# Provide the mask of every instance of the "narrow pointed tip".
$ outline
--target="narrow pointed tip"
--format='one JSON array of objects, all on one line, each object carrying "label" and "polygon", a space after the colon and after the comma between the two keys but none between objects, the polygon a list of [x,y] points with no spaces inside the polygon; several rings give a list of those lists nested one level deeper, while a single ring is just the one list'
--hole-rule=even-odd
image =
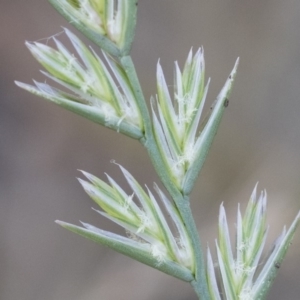
[{"label": "narrow pointed tip", "polygon": [[267,201],[267,193],[266,189],[264,189],[264,193],[263,197],[262,202],[263,211],[266,211]]},{"label": "narrow pointed tip", "polygon": [[31,42],[27,41],[26,40],[25,45],[27,48],[31,53],[33,56],[38,50],[38,43],[36,42]]},{"label": "narrow pointed tip", "polygon": [[160,77],[164,77],[163,74],[163,72],[162,67],[160,63],[160,59],[159,57],[157,64],[157,77],[160,76]]},{"label": "narrow pointed tip", "polygon": [[14,81],[15,84],[19,87],[28,91],[32,93],[35,91],[36,91],[36,87],[19,81]]},{"label": "narrow pointed tip", "polygon": [[121,164],[114,162],[114,164],[118,166],[125,177],[126,179],[129,175],[130,176],[132,175],[127,171],[128,170],[124,168]]},{"label": "narrow pointed tip", "polygon": [[236,73],[239,63],[239,59],[240,61],[239,57],[238,57],[232,70],[230,74],[230,79],[234,79],[234,77]]},{"label": "narrow pointed tip", "polygon": [[151,95],[150,99],[150,103],[153,110],[153,106],[155,103],[155,98]]},{"label": "narrow pointed tip", "polygon": [[55,223],[61,226],[65,226],[67,223],[59,220],[55,220]]},{"label": "narrow pointed tip", "polygon": [[25,44],[27,47],[32,47],[33,46],[33,42],[27,41],[26,39]]},{"label": "narrow pointed tip", "polygon": [[212,257],[210,249],[208,243],[207,246],[207,250],[206,248],[207,258],[207,262],[212,262]]},{"label": "narrow pointed tip", "polygon": [[157,183],[155,182],[153,182],[153,187],[156,191],[160,191],[160,189]]},{"label": "narrow pointed tip", "polygon": [[82,225],[83,226],[87,229],[89,230],[91,227],[91,225],[82,221],[79,221]]},{"label": "narrow pointed tip", "polygon": [[219,217],[219,222],[221,223],[226,222],[226,212],[224,207],[224,203],[223,202],[220,204]]},{"label": "narrow pointed tip", "polygon": [[80,183],[82,187],[85,191],[87,193],[90,195],[90,194],[94,194],[95,188],[91,183],[80,178],[77,178],[78,182]]},{"label": "narrow pointed tip", "polygon": [[83,184],[88,183],[86,181],[78,177],[75,178],[78,180],[81,185],[85,185]]},{"label": "narrow pointed tip", "polygon": [[234,67],[235,70],[237,67],[238,67],[240,59],[240,58],[239,56],[236,60]]},{"label": "narrow pointed tip", "polygon": [[187,60],[190,61],[193,55],[193,47],[191,47],[189,53],[188,52],[188,56]]},{"label": "narrow pointed tip", "polygon": [[81,184],[82,179],[80,177],[76,177],[76,178],[79,182]]},{"label": "narrow pointed tip", "polygon": [[[90,179],[93,175],[83,170],[77,169],[80,173],[81,171],[81,174],[85,176],[86,178],[90,180]],[[81,178],[75,177],[79,180]]]},{"label": "narrow pointed tip", "polygon": [[295,228],[299,225],[300,221],[300,211],[299,211],[294,220],[291,226],[290,225],[290,229],[293,228]]},{"label": "narrow pointed tip", "polygon": [[110,215],[107,213],[106,213],[103,211],[92,208],[94,211],[102,216],[107,218],[108,220]]},{"label": "narrow pointed tip", "polygon": [[257,182],[254,188],[250,197],[250,201],[255,202],[257,197],[257,192],[258,182]]},{"label": "narrow pointed tip", "polygon": [[219,240],[215,239],[215,245],[217,249],[217,252],[219,250],[219,246],[218,241]]},{"label": "narrow pointed tip", "polygon": [[201,54],[202,50],[201,52],[201,48],[200,46],[197,50],[196,54],[195,52],[195,57]]},{"label": "narrow pointed tip", "polygon": [[65,33],[71,41],[72,37],[73,37],[76,35],[72,33],[68,28],[64,27],[63,28],[63,29]]},{"label": "narrow pointed tip", "polygon": [[117,162],[114,161],[113,163],[119,167],[123,173],[123,174],[128,173],[129,173],[122,165],[117,163]]}]

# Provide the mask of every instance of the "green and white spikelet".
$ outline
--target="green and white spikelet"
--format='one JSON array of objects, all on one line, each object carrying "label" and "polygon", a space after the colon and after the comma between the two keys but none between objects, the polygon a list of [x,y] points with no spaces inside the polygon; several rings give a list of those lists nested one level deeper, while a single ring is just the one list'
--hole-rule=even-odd
[{"label": "green and white spikelet", "polygon": [[143,137],[143,121],[137,105],[135,96],[127,76],[120,65],[108,55],[102,52],[107,64],[110,68],[107,68],[104,62],[94,51],[89,49],[83,44],[80,39],[66,28],[65,32],[75,49],[77,56],[72,53],[59,41],[54,37],[53,39],[57,49],[55,49],[47,45],[37,42],[31,43],[26,41],[26,45],[32,54],[48,72],[41,71],[45,76],[60,85],[62,89],[50,86],[49,83],[35,82],[35,86],[30,85],[19,82],[15,82],[18,86],[32,93],[42,97],[63,107],[96,122],[137,139]]},{"label": "green and white spikelet", "polygon": [[51,4],[70,22],[100,47],[112,55],[117,56],[125,55],[129,53],[133,39],[136,22],[137,0],[119,0],[115,1],[107,0],[50,0]]},{"label": "green and white spikelet", "polygon": [[300,214],[299,212],[288,231],[284,228],[282,233],[275,242],[269,255],[263,262],[261,258],[267,237],[268,229],[266,225],[266,214],[267,196],[265,191],[261,193],[257,200],[255,187],[247,207],[244,217],[242,218],[239,208],[237,214],[235,256],[230,243],[230,236],[224,207],[221,204],[219,219],[219,238],[216,242],[218,267],[221,275],[221,287],[224,292],[224,299],[220,295],[212,258],[209,248],[207,255],[207,275],[210,294],[213,300],[229,299],[244,300],[260,300],[264,299],[276,275],[292,239],[300,220]]},{"label": "green and white spikelet", "polygon": [[228,104],[228,98],[236,72],[238,60],[219,95],[211,108],[210,116],[205,118],[199,126],[201,116],[208,90],[209,82],[205,85],[205,70],[203,49],[200,48],[194,56],[191,50],[186,61],[183,71],[181,72],[177,62],[175,62],[174,89],[174,99],[172,100],[163,72],[162,68],[159,61],[157,67],[157,94],[156,99],[152,98],[152,102],[153,124],[155,136],[167,169],[175,185],[179,190],[188,195],[191,191],[200,170],[203,164],[209,148],[215,135],[222,116],[224,109]]},{"label": "green and white spikelet", "polygon": [[154,186],[156,191],[176,229],[176,235],[171,230],[169,224],[151,191],[146,186],[147,194],[144,190],[127,170],[120,166],[122,172],[134,194],[129,195],[107,174],[108,184],[90,174],[82,172],[88,181],[80,179],[79,180],[85,190],[92,199],[101,207],[102,211],[97,211],[98,213],[121,226],[126,230],[128,236],[124,237],[100,229],[86,223],[82,223],[84,228],[58,221],[56,222],[64,227],[112,248],[117,251],[122,253],[171,275],[190,282],[193,278],[195,264],[193,251],[191,245],[186,229],[176,208],[167,198],[157,185]]}]

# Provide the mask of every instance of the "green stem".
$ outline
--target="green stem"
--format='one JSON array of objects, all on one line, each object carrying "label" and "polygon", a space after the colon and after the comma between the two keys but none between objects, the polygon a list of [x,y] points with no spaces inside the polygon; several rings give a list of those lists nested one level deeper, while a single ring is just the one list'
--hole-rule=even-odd
[{"label": "green stem", "polygon": [[190,206],[189,197],[185,196],[179,207],[177,206],[185,225],[190,237],[192,246],[194,250],[194,254],[196,263],[195,274],[195,281],[190,282],[196,293],[199,299],[207,300],[211,299],[209,294],[207,281],[206,276],[206,271],[205,262],[199,235],[192,213]]},{"label": "green stem", "polygon": [[162,157],[156,143],[153,132],[152,127],[152,123],[150,117],[149,111],[147,107],[146,103],[134,66],[130,56],[125,56],[120,58],[120,61],[129,79],[137,100],[137,104],[141,113],[144,124],[144,137],[139,140],[144,145],[147,150],[153,165],[156,171],[164,185],[172,197],[179,202],[183,202],[183,197],[176,187],[170,179],[170,175],[167,171]]},{"label": "green stem", "polygon": [[200,300],[208,300],[210,299],[205,271],[204,257],[196,225],[194,221],[190,207],[189,198],[181,193],[173,183],[167,170],[153,134],[153,130],[149,112],[135,69],[134,65],[130,56],[120,57],[120,61],[128,77],[135,94],[137,101],[144,123],[145,136],[139,141],[144,145],[147,150],[153,165],[160,179],[172,197],[184,223],[188,232],[194,253],[196,263],[195,264],[195,278],[191,283]]}]

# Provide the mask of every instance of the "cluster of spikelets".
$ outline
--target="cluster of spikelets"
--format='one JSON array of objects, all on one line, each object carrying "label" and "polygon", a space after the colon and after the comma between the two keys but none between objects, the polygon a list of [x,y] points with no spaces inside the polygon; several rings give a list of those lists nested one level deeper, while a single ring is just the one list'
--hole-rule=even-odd
[{"label": "cluster of spikelets", "polygon": [[[109,67],[109,69],[94,51],[89,49],[72,33],[65,28],[65,32],[76,50],[78,58],[72,53],[59,41],[53,37],[57,49],[41,43],[36,42],[32,43],[26,42],[26,45],[33,55],[48,72],[41,71],[47,77],[60,85],[64,90],[53,87],[46,83],[35,82],[35,86],[17,82],[19,86],[39,96],[43,97],[68,109],[78,113],[96,122],[106,126],[128,134],[135,138],[141,138],[143,134],[143,122],[135,101],[135,97],[126,75],[118,63],[104,52],[102,52],[105,59]],[[109,71],[113,72],[113,77]]]},{"label": "cluster of spikelets", "polygon": [[300,220],[300,214],[299,212],[288,231],[284,228],[281,234],[276,240],[267,258],[261,259],[266,241],[268,232],[268,226],[266,226],[266,216],[267,196],[265,190],[257,198],[257,188],[255,187],[251,196],[243,218],[239,208],[237,212],[236,231],[236,240],[233,252],[230,240],[229,230],[223,203],[220,207],[219,220],[219,238],[216,242],[218,268],[220,272],[222,293],[224,298],[221,297],[217,283],[215,268],[210,250],[207,251],[207,275],[211,298],[217,300],[226,299],[249,300],[257,300],[264,299],[275,277],[292,239]]},{"label": "cluster of spikelets", "polygon": [[[59,41],[53,37],[57,49],[37,42],[26,42],[27,46],[33,55],[48,72],[41,71],[48,78],[59,84],[63,89],[54,87],[49,84],[35,81],[35,86],[17,82],[17,85],[33,93],[103,125],[136,139],[141,139],[144,135],[144,127],[143,120],[135,94],[127,74],[120,64],[108,54],[102,51],[103,56],[108,66],[104,62],[94,51],[87,48],[73,33],[65,28],[65,32],[75,49],[78,57],[73,54]],[[174,94],[174,100],[171,98],[161,65],[157,64],[157,96],[151,100],[152,108],[154,136],[166,169],[175,186],[186,195],[190,193],[198,174],[204,162],[206,155],[218,126],[223,111],[227,104],[227,96],[230,92],[237,68],[238,60],[236,63],[208,116],[200,123],[200,119],[208,90],[209,82],[205,86],[203,49],[199,49],[193,57],[192,49],[189,54],[182,72],[181,72],[177,62],[175,63]]]},{"label": "cluster of spikelets", "polygon": [[188,197],[200,171],[217,130],[225,108],[228,104],[228,98],[236,72],[238,60],[206,117],[201,118],[210,80],[205,84],[205,70],[203,49],[199,49],[194,55],[191,49],[182,71],[176,61],[174,76],[174,97],[170,93],[161,66],[157,64],[157,95],[151,99],[152,121],[147,108],[129,53],[134,34],[137,4],[137,0],[50,0],[54,7],[72,24],[101,48],[103,59],[92,49],[87,47],[70,30],[64,30],[76,52],[76,56],[53,36],[56,49],[44,44],[36,42],[26,44],[33,55],[48,72],[41,72],[59,87],[52,86],[45,82],[37,82],[33,85],[16,82],[18,86],[82,116],[140,141],[146,147],[159,176],[173,199],[170,202],[158,186],[154,185],[158,198],[163,205],[162,210],[154,195],[146,186],[146,192],[129,172],[119,166],[133,193],[128,195],[112,178],[107,175],[109,184],[86,172],[81,172],[88,180],[79,179],[85,191],[101,208],[97,212],[125,229],[127,236],[121,236],[98,228],[84,222],[82,227],[59,221],[57,223],[70,230],[100,243],[168,274],[191,283],[199,297],[213,300],[230,299],[243,300],[264,299],[283,259],[300,219],[299,213],[288,231],[284,230],[273,246],[272,250],[263,267],[259,268],[267,235],[266,220],[266,195],[264,191],[257,200],[255,188],[243,218],[238,208],[235,251],[232,250],[224,206],[221,205],[219,219],[219,238],[216,242],[218,273],[209,248],[207,254],[207,266],[204,272],[203,257],[192,217],[189,211]]},{"label": "cluster of spikelets", "polygon": [[[77,53],[78,58],[53,36],[56,49],[38,42],[31,43],[25,42],[28,48],[34,56],[48,72],[41,71],[48,78],[59,84],[62,88],[57,88],[45,83],[35,81],[35,86],[18,82],[17,85],[33,93],[96,122],[137,139],[143,137],[144,123],[130,81],[121,65],[107,53],[102,52],[107,64],[92,50],[88,49],[73,33],[65,29],[66,34]],[[138,260],[161,269],[167,273],[173,272],[177,267],[176,276],[187,281],[191,280],[195,270],[194,254],[184,223],[176,206],[168,200],[159,188],[155,185],[156,190],[178,232],[178,236],[174,236],[153,195],[148,189],[148,196],[129,173],[120,167],[141,205],[140,209],[132,199],[133,195],[129,196],[108,176],[111,187],[90,174],[84,173],[91,183],[80,180],[84,188],[97,204],[104,210],[101,214],[125,228],[130,235],[139,239],[123,238],[101,230],[102,242],[110,240],[109,246],[125,254],[134,253],[143,249],[144,257]],[[209,117],[199,126],[208,86],[204,87],[204,61],[203,52],[200,48],[195,55],[190,51],[182,73],[175,62],[175,101],[171,99],[161,66],[157,65],[157,93],[156,101],[152,98],[153,126],[155,138],[170,178],[180,191],[184,182],[191,183],[186,179],[197,166],[196,160],[203,162],[199,157],[205,150],[202,146],[208,143],[211,128],[215,129],[216,117],[224,108],[224,101],[231,87],[236,70],[236,65],[223,88]],[[90,225],[83,223],[87,230],[81,232],[86,234],[96,229]],[[79,233],[80,228],[64,223],[59,223]],[[123,242],[114,247],[116,239]]]},{"label": "cluster of spikelets", "polygon": [[[109,185],[93,175],[82,172],[89,181],[78,179],[88,195],[100,206],[103,211],[95,210],[103,216],[124,228],[127,233],[126,237],[102,230],[92,225],[82,222],[84,228],[57,220],[57,223],[70,230],[112,248],[117,251],[185,281],[191,281],[195,271],[195,257],[188,234],[175,205],[170,202],[156,184],[154,187],[170,219],[166,219],[154,196],[146,186],[147,193],[126,169],[119,166],[133,192],[129,195],[107,174]],[[255,186],[243,218],[238,208],[236,227],[236,240],[233,251],[230,240],[230,235],[224,207],[220,205],[219,224],[219,237],[216,241],[217,257],[217,263],[213,262],[210,249],[207,250],[207,282],[211,299],[219,300],[223,299],[254,300],[264,299],[266,294],[274,279],[292,239],[300,220],[300,212],[288,230],[284,227],[281,234],[274,243],[268,256],[263,262],[261,258],[263,253],[268,231],[266,224],[266,213],[267,199],[266,192],[262,192],[258,198]],[[176,229],[172,231],[169,225],[171,221]],[[220,278],[220,285],[218,286],[218,278]],[[133,201],[136,196],[138,202]]]},{"label": "cluster of spikelets", "polygon": [[133,33],[135,26],[136,18],[137,0],[54,0],[49,0],[53,5],[69,22],[80,30],[84,32],[84,34],[98,44],[100,40],[104,40],[106,45],[105,45],[100,41],[101,47],[115,55],[129,52],[133,38]]},{"label": "cluster of spikelets", "polygon": [[[67,15],[68,14],[73,23],[82,23],[86,27],[90,28],[102,35],[107,37],[113,42],[119,46],[124,44],[125,38],[126,28],[123,27],[124,21],[127,17],[128,12],[128,1],[118,0],[116,4],[115,1],[91,1],[87,0],[81,1],[75,1],[77,0],[69,1],[63,0],[59,2]],[[116,6],[118,9],[116,10]]]},{"label": "cluster of spikelets", "polygon": [[201,168],[204,161],[203,154],[206,150],[206,146],[209,142],[209,137],[212,133],[212,130],[216,124],[217,116],[228,103],[227,95],[231,88],[238,64],[238,59],[216,101],[212,114],[209,118],[205,118],[199,126],[200,121],[210,81],[205,86],[205,67],[203,50],[201,47],[193,57],[192,49],[189,54],[182,72],[179,67],[177,62],[175,62],[174,82],[174,100],[172,100],[162,69],[159,62],[157,66],[157,96],[155,100],[152,98],[152,106],[154,133],[162,156],[176,186],[185,194],[189,194],[193,186],[195,175]]},{"label": "cluster of spikelets", "polygon": [[104,243],[118,251],[131,256],[130,253],[140,261],[159,269],[165,270],[172,269],[178,269],[178,277],[183,277],[186,281],[194,272],[194,255],[186,229],[176,208],[167,198],[157,185],[154,185],[155,190],[169,217],[169,220],[166,219],[156,199],[151,191],[146,187],[147,193],[130,173],[121,166],[119,166],[133,193],[128,195],[110,176],[106,175],[108,180],[109,184],[86,172],[82,172],[88,181],[79,179],[79,181],[89,196],[101,207],[102,211],[96,210],[100,214],[124,228],[128,237],[123,237],[97,228],[89,224],[82,223],[85,229],[69,224],[63,222],[57,221],[61,225],[85,236],[88,235],[95,240]]}]

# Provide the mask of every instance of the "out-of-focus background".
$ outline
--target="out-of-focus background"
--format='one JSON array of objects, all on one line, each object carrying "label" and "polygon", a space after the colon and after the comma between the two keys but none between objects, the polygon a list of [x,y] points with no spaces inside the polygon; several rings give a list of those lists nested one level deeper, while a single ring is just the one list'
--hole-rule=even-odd
[{"label": "out-of-focus background", "polygon": [[[14,85],[14,79],[30,83],[32,78],[41,80],[40,67],[24,46],[24,40],[36,41],[62,31],[61,25],[72,28],[45,0],[1,0],[0,9],[0,219],[0,298],[4,300],[66,300],[131,299],[148,300],[156,299],[191,300],[196,298],[190,286],[65,230],[54,223],[55,219],[76,223],[80,220],[121,233],[120,229],[103,219],[90,209],[95,206],[76,181],[80,168],[105,179],[105,171],[119,182],[126,184],[117,167],[109,161],[114,159],[128,169],[143,184],[158,181],[146,153],[139,143],[101,127],[21,90]],[[192,195],[192,206],[202,240],[213,246],[217,231],[216,224],[219,205],[223,200],[233,229],[238,202],[243,210],[255,184],[259,180],[259,189],[268,189],[268,222],[271,226],[268,246],[281,231],[283,226],[291,223],[300,207],[300,4],[297,0],[279,1],[199,0],[140,0],[137,29],[132,54],[147,100],[155,93],[155,75],[156,63],[159,57],[168,81],[172,85],[173,61],[177,60],[182,67],[190,47],[205,46],[206,76],[212,78],[208,99],[209,104],[214,100],[233,66],[237,56],[241,58],[237,77],[227,110],[220,129]],[[300,234],[299,230],[283,264],[268,299],[300,299]]]}]

